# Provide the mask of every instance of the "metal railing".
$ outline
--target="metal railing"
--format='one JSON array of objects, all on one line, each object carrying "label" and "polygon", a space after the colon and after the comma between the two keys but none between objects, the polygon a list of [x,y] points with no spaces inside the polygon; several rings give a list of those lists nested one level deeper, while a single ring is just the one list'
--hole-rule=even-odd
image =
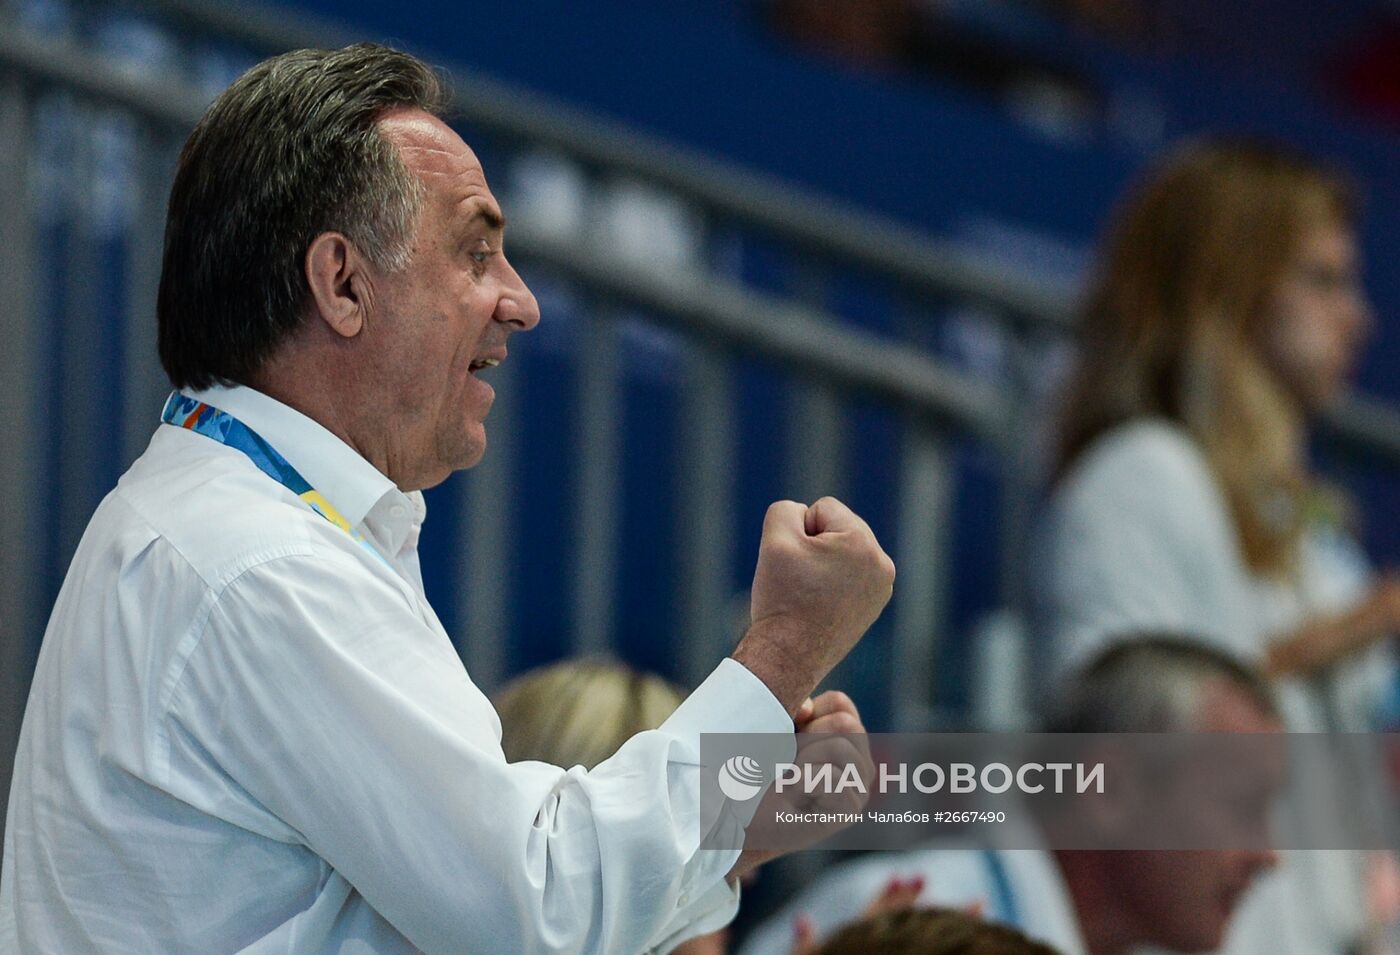
[{"label": "metal railing", "polygon": [[[722,476],[734,435],[727,422],[726,355],[767,358],[808,383],[832,416],[840,414],[838,395],[859,393],[901,407],[908,419],[899,509],[904,545],[896,557],[913,579],[936,580],[950,494],[944,442],[953,433],[996,442],[1010,416],[1004,395],[934,360],[847,327],[812,306],[757,293],[719,275],[666,275],[613,260],[525,223],[511,228],[515,254],[546,267],[614,308],[632,307],[691,341],[686,386],[687,420],[706,423],[686,442],[683,496],[706,526],[721,527],[731,504]],[[167,189],[170,148],[203,112],[203,97],[167,79],[133,75],[73,46],[8,30],[0,34],[0,73],[9,128],[3,147],[8,169],[27,170],[36,104],[56,95],[135,118],[146,155],[131,164],[142,173],[145,217],[133,223],[129,265],[131,291],[125,312],[124,434],[124,458],[133,457],[149,432],[150,410],[165,387],[154,362],[151,314],[158,264],[159,200]],[[41,502],[42,468],[29,443],[57,422],[74,433],[67,441],[80,448],[111,441],[110,423],[71,413],[91,397],[71,373],[61,382],[43,382],[36,372],[45,362],[25,340],[44,320],[19,304],[35,298],[28,278],[41,270],[31,234],[35,211],[25,190],[9,190],[5,220],[17,234],[4,248],[11,366],[3,387],[7,422],[1,457],[16,469],[10,486],[27,489],[5,505],[6,527],[22,537],[44,505],[61,509],[58,525],[67,529],[59,551],[70,552],[87,514],[85,506],[67,507],[67,495]],[[613,521],[606,518],[616,505],[616,443],[604,439],[616,414],[606,308],[599,315],[579,389],[585,421],[578,511],[591,517],[578,536],[574,645],[582,651],[611,646]],[[466,488],[464,538],[474,542],[462,567],[460,600],[471,608],[472,629],[464,650],[475,677],[491,687],[505,671],[499,649],[508,638],[498,562],[482,556],[509,538],[509,514],[499,506],[510,467],[509,438],[499,441]],[[723,534],[688,559],[684,573],[685,675],[698,679],[726,649],[727,628],[716,623],[732,601]],[[926,703],[931,670],[930,635],[940,631],[941,606],[934,586],[902,604],[895,623],[895,654],[905,664],[891,668],[893,694],[910,705]],[[34,568],[12,554],[6,577],[6,672],[21,674],[46,609],[35,603]],[[580,154],[586,163],[621,149],[592,132]],[[100,348],[77,332],[63,344],[76,355],[94,356]],[[93,304],[88,291],[70,296],[69,311]],[[59,397],[58,415],[42,407],[49,388]],[[468,104],[461,109],[468,123],[483,120]],[[83,475],[60,475],[57,484],[81,483]],[[72,314],[74,328],[91,327],[91,320]],[[541,120],[542,110],[528,109],[532,130]],[[492,435],[510,433],[509,425],[497,419]],[[557,145],[566,139],[559,130],[542,138]],[[530,134],[512,126],[511,136],[527,142]],[[505,377],[497,389],[509,394],[512,382]],[[26,182],[19,171],[9,181]]]},{"label": "metal railing", "polygon": [[[457,110],[466,123],[506,144],[506,152],[550,148],[592,174],[639,179],[699,208],[707,220],[774,238],[809,265],[807,287],[785,296],[758,293],[709,263],[702,271],[661,273],[604,254],[526,221],[511,225],[512,252],[589,293],[589,360],[581,364],[577,389],[580,434],[576,481],[575,578],[569,591],[576,651],[611,647],[617,588],[618,461],[624,453],[617,436],[620,311],[633,309],[683,342],[684,431],[680,477],[690,520],[712,530],[681,555],[682,676],[696,680],[727,649],[733,488],[726,476],[736,435],[731,398],[734,355],[767,357],[789,377],[798,394],[789,426],[825,447],[842,443],[849,401],[874,399],[897,411],[902,449],[894,494],[901,582],[908,582],[892,607],[890,651],[883,665],[897,727],[912,728],[929,720],[937,638],[945,630],[949,519],[955,484],[949,443],[966,439],[992,449],[1005,473],[1003,534],[1010,568],[1030,510],[1027,384],[989,385],[923,353],[845,325],[828,312],[820,289],[836,264],[883,276],[904,302],[968,301],[1021,337],[1064,337],[1070,330],[1071,302],[1014,271],[944,242],[839,203],[804,195],[790,186],[589,117],[467,71],[455,70]],[[0,527],[10,540],[30,540],[58,527],[60,561],[88,511],[45,488],[84,484],[85,456],[76,453],[61,475],[48,474],[36,437],[60,420],[74,449],[119,440],[126,461],[138,453],[165,385],[154,359],[152,318],[163,204],[174,148],[205,107],[205,97],[176,77],[132,74],[83,48],[0,28],[0,182],[11,184],[0,193],[0,307],[5,308],[0,450],[5,486],[16,490],[0,502]],[[50,319],[37,308],[42,244],[36,236],[37,200],[22,184],[35,175],[35,124],[57,102],[130,120],[137,188],[127,241],[120,428],[64,412],[91,398],[84,380],[103,347],[101,333],[81,311],[93,303],[92,290],[81,288],[81,268],[70,268],[62,350],[74,354],[57,381],[44,380]],[[506,502],[517,458],[509,417],[515,372],[503,365],[490,454],[464,484],[459,601],[472,623],[462,650],[475,679],[491,688],[508,669],[510,585],[498,559],[511,545],[514,514]],[[8,746],[17,731],[25,674],[45,613],[35,566],[18,548],[6,548],[0,570],[0,673],[5,681],[0,736]],[[336,46],[354,39],[324,24],[269,19],[197,0],[147,0],[145,7],[175,28],[225,39],[262,54],[302,45]],[[1340,447],[1400,467],[1400,414],[1375,402],[1355,400],[1328,420]],[[826,490],[844,481],[838,453],[809,464],[791,463],[793,496]]]}]

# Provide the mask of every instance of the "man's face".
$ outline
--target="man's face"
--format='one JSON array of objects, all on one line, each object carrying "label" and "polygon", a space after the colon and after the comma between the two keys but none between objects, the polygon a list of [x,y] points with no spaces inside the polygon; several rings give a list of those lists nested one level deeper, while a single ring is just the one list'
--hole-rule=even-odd
[{"label": "man's face", "polygon": [[[1269,810],[1282,781],[1281,747],[1260,746],[1258,766],[1201,767],[1207,778],[1183,778],[1173,783],[1174,792],[1163,797],[1170,808],[1189,815],[1189,825],[1204,838],[1215,832],[1222,842],[1260,846],[1237,849],[1121,852],[1120,898],[1139,928],[1139,936],[1148,943],[1176,952],[1206,952],[1220,948],[1233,911],[1257,875],[1277,863],[1276,853],[1266,847]],[[1260,710],[1246,694],[1223,683],[1204,689],[1198,728],[1202,733],[1281,733],[1279,721]],[[1231,745],[1228,752],[1241,753],[1239,745]]]},{"label": "man's face", "polygon": [[514,331],[532,329],[540,319],[537,301],[505,257],[502,245],[504,218],[474,153],[450,127],[422,110],[409,109],[390,112],[379,122],[382,136],[397,147],[408,170],[423,184],[423,199],[407,267],[395,273],[375,272],[366,330],[371,338],[373,369],[387,404],[384,420],[391,422],[389,473],[404,491],[440,484],[452,471],[472,466],[482,458],[486,444],[484,421],[494,399],[494,390],[478,373],[505,358],[507,338]]}]

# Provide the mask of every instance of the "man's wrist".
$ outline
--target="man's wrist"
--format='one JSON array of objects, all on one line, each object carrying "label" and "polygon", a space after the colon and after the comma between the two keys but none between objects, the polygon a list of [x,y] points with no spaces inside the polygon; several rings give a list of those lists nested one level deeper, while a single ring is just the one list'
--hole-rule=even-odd
[{"label": "man's wrist", "polygon": [[802,643],[806,638],[789,623],[769,617],[752,625],[732,654],[732,658],[750,670],[769,690],[791,717],[811,693],[824,674],[814,673],[811,661],[803,654],[790,652],[788,646]]}]

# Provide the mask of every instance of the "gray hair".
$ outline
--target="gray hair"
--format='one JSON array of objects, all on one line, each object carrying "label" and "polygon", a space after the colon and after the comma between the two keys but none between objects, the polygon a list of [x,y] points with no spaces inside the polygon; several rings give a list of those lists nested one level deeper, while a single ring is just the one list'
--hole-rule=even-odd
[{"label": "gray hair", "polygon": [[1057,696],[1047,711],[1046,732],[1083,733],[1146,733],[1196,730],[1204,689],[1213,684],[1224,684],[1241,692],[1264,713],[1277,716],[1277,707],[1271,690],[1261,674],[1225,653],[1193,639],[1171,634],[1126,634],[1115,639],[1113,646],[1078,671]]}]

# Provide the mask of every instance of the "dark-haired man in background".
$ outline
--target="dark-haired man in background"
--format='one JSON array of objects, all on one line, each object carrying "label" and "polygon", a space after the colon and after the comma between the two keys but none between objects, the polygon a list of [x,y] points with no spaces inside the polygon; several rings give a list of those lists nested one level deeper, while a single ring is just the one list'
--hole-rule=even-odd
[{"label": "dark-haired man in background", "polygon": [[539,322],[537,302],[502,252],[504,217],[471,150],[440,118],[445,100],[436,75],[412,56],[364,44],[338,51],[296,51],[258,65],[215,101],[186,143],[172,191],[158,309],[161,360],[176,387],[149,448],[97,510],[77,551],[44,638],[17,755],[0,877],[0,951],[88,952],[638,952],[664,949],[733,915],[739,852],[698,852],[705,831],[745,822],[733,806],[703,820],[698,802],[699,733],[815,731],[859,732],[856,709],[838,693],[803,702],[879,613],[890,594],[894,569],[865,523],[834,499],[769,508],[754,582],[752,626],[738,647],[660,729],[639,734],[596,771],[505,761],[495,711],[469,678],[424,595],[416,550],[427,488],[481,459],[493,389],[479,374],[507,358],[507,339]]}]

